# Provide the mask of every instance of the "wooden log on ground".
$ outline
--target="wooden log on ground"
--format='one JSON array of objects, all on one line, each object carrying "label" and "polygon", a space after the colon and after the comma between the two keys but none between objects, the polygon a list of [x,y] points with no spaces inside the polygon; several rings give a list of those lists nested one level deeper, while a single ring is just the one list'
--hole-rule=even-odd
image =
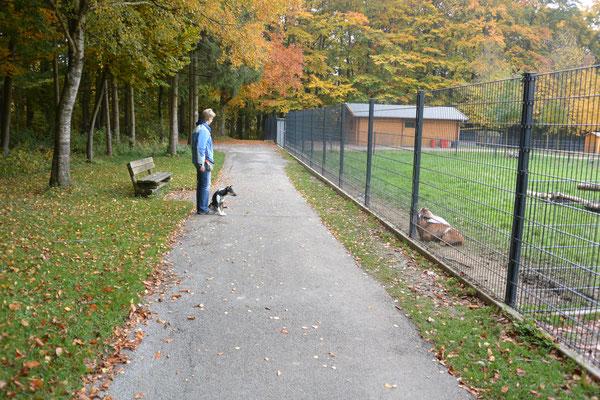
[{"label": "wooden log on ground", "polygon": [[577,187],[579,190],[588,191],[600,191],[600,184],[596,183],[584,182],[582,182],[578,184]]},{"label": "wooden log on ground", "polygon": [[531,191],[527,191],[527,195],[558,203],[566,202],[568,201],[577,203],[582,205],[588,210],[596,212],[600,212],[600,203],[588,200],[583,199],[575,196],[568,195],[558,192],[542,193]]}]

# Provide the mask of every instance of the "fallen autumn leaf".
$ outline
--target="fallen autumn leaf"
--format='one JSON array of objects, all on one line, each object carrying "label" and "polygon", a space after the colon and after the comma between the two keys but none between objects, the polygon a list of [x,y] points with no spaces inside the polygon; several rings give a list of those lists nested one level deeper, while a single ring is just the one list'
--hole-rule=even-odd
[{"label": "fallen autumn leaf", "polygon": [[25,367],[31,369],[39,366],[42,364],[38,361],[31,361],[23,364],[24,366]]}]

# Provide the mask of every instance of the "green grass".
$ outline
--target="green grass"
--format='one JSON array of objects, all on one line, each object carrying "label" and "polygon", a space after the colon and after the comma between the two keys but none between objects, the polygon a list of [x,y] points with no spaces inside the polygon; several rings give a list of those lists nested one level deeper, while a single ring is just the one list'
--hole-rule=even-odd
[{"label": "green grass", "polygon": [[[420,199],[419,207],[426,206],[436,214],[442,215],[468,237],[474,238],[485,246],[502,253],[508,253],[512,228],[515,196],[517,159],[502,152],[462,151],[426,151],[422,153],[419,191]],[[553,203],[546,203],[529,197],[526,212],[527,221],[523,236],[525,241],[523,253],[523,261],[531,260],[532,267],[566,266],[565,260],[577,265],[593,266],[600,262],[595,246],[588,244],[600,241],[600,232],[596,229],[600,221],[600,214],[590,213],[579,207],[566,207]],[[564,155],[535,153],[530,160],[529,190],[537,192],[558,192],[600,202],[600,192],[582,192],[577,189],[577,181],[600,181],[600,168],[585,158],[568,158]],[[408,214],[411,200],[413,161],[413,151],[396,151],[378,150],[373,154],[371,185],[372,196],[389,202]],[[364,191],[367,156],[366,151],[346,151],[344,159],[344,180]],[[326,153],[326,166],[329,171],[339,172],[339,151],[332,150]],[[316,164],[322,165],[322,152],[314,151],[313,158]],[[538,247],[545,247],[547,251],[540,251]]]},{"label": "green grass", "polygon": [[[126,162],[153,155],[158,171],[173,171],[170,189],[194,189],[196,178],[188,148],[182,148],[179,156],[167,156],[163,147],[142,145],[113,158],[98,156],[92,165],[79,156],[72,158],[73,187],[48,189],[49,158],[44,154],[27,153],[29,170],[15,168],[14,154],[10,159],[0,158],[0,202],[0,360],[0,397],[13,397],[17,399],[67,399],[81,384],[81,377],[89,371],[88,365],[107,351],[114,327],[122,325],[129,312],[130,303],[138,303],[145,289],[142,281],[148,278],[169,248],[168,239],[192,210],[192,203],[164,199],[165,191],[147,198],[135,198]],[[216,167],[223,165],[224,153],[216,152]]]},{"label": "green grass", "polygon": [[[292,162],[286,167],[291,180],[312,207],[316,209],[322,220],[359,262],[361,267],[377,278],[397,301],[398,306],[419,328],[424,339],[432,345],[432,351],[462,383],[483,398],[492,399],[554,398],[569,399],[596,399],[600,389],[572,360],[560,358],[553,346],[530,322],[512,323],[496,309],[486,306],[475,299],[473,289],[465,289],[453,278],[449,278],[433,265],[411,250],[370,216],[363,212],[353,203],[343,198],[315,179],[296,163]],[[397,266],[399,258],[406,258],[408,262],[403,270]]]}]

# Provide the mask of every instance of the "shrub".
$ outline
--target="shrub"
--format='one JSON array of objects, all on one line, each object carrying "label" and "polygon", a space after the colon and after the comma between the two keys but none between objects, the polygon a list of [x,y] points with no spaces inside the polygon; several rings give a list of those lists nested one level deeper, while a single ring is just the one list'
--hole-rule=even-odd
[{"label": "shrub", "polygon": [[11,177],[21,175],[27,175],[45,172],[50,170],[52,157],[52,151],[46,150],[34,150],[24,147],[21,147],[11,150],[8,156],[4,156],[0,153],[0,176],[7,177]]}]

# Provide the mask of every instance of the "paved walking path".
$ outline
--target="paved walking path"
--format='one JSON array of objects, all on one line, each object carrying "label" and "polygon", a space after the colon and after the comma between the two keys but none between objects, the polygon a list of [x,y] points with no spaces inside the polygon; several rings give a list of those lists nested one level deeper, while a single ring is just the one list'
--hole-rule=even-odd
[{"label": "paved walking path", "polygon": [[[183,277],[181,284],[170,286],[167,295],[151,297],[151,310],[158,314],[145,329],[146,335],[121,375],[117,375],[108,393],[116,399],[131,399],[141,393],[144,399],[455,399],[471,398],[427,350],[430,346],[419,338],[416,328],[395,308],[392,300],[377,282],[357,268],[355,261],[322,224],[319,218],[294,189],[284,171],[286,163],[272,146],[224,146],[226,159],[220,184],[232,184],[238,196],[228,198],[227,217],[192,215],[185,224],[185,233],[170,254],[176,272]],[[173,293],[182,297],[171,300]]]}]

